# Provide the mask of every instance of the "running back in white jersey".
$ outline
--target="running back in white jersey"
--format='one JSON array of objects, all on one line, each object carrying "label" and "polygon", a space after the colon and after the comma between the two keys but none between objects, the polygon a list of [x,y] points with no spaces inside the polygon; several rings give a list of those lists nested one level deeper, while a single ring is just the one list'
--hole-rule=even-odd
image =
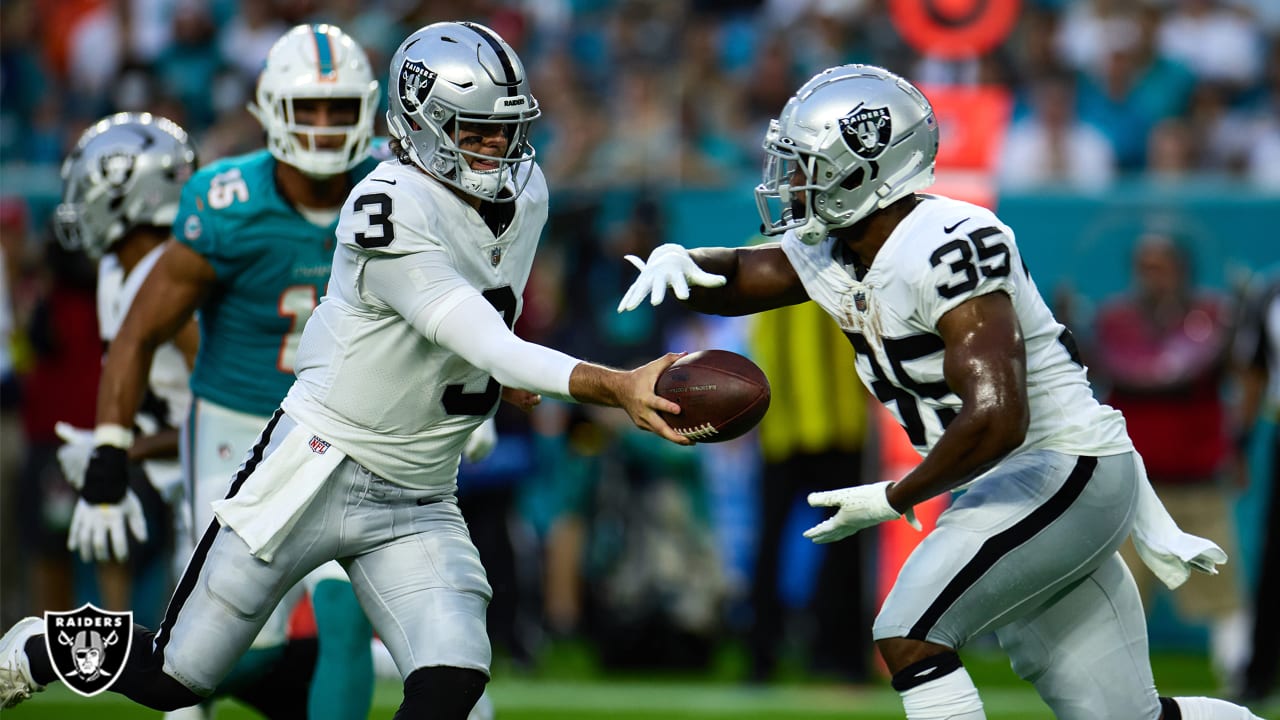
[{"label": "running back in white jersey", "polygon": [[855,347],[857,372],[868,389],[889,408],[922,456],[930,450],[962,407],[961,399],[948,388],[943,372],[944,344],[936,329],[940,317],[966,300],[993,292],[1006,292],[1012,299],[1025,343],[1030,424],[1021,450],[1046,449],[1074,455],[1109,455],[1133,450],[1121,413],[1096,401],[1068,330],[1054,319],[1024,265],[1011,230],[986,208],[944,197],[921,194],[921,203],[896,226],[861,280],[855,279],[854,267],[843,246],[831,237],[813,246],[803,244],[789,231],[781,244],[808,292],[839,324]]},{"label": "running back in white jersey", "polygon": [[444,185],[410,165],[384,162],[354,188],[343,208],[337,230],[338,243],[327,293],[305,327],[295,363],[298,379],[281,406],[291,416],[337,444],[353,459],[386,479],[399,484],[453,492],[461,450],[472,430],[496,410],[502,388],[492,377],[426,337],[382,301],[362,289],[362,274],[368,261],[379,256],[419,254],[428,267],[408,275],[425,305],[458,302],[460,286],[482,293],[511,328],[522,310],[522,297],[548,210],[548,192],[541,170],[533,162],[528,164],[529,182],[515,202],[509,224],[496,238],[477,212]]}]

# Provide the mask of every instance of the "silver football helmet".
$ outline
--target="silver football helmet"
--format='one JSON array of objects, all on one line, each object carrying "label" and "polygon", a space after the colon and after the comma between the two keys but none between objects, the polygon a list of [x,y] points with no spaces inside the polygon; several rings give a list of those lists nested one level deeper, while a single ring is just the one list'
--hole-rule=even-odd
[{"label": "silver football helmet", "polygon": [[938,144],[938,129],[930,103],[919,90],[904,79],[879,67],[853,64],[828,69],[810,80],[787,102],[778,119],[771,122],[763,143],[766,154],[762,182],[755,190],[765,235],[777,235],[794,228],[802,242],[815,245],[832,230],[850,226],[873,212],[931,184]]},{"label": "silver football helmet", "polygon": [[[356,166],[367,156],[373,135],[379,87],[364,50],[348,35],[336,26],[326,24],[297,25],[274,42],[258,79],[255,100],[246,106],[267,132],[268,149],[275,158],[308,174],[321,177],[339,175]],[[300,99],[348,99],[358,104],[358,115],[352,125],[318,126],[299,122],[293,104]],[[342,137],[340,148],[320,139]]]},{"label": "silver football helmet", "polygon": [[184,129],[168,119],[146,113],[119,113],[100,120],[84,132],[62,165],[63,199],[55,211],[54,224],[56,236],[64,246],[74,250],[83,250],[92,257],[98,258],[134,227],[148,225],[168,228],[175,220],[182,187],[196,169],[197,154]]},{"label": "silver football helmet", "polygon": [[[536,153],[528,142],[530,123],[541,114],[536,100],[531,93],[525,68],[513,49],[491,29],[472,22],[444,22],[428,25],[413,33],[402,43],[391,61],[387,121],[390,134],[397,139],[410,160],[437,179],[483,200],[498,202],[513,201],[522,191],[530,174],[515,172],[521,165],[532,162]],[[462,150],[458,143],[460,123],[502,125],[509,143],[505,157],[494,158]],[[497,167],[479,172],[471,167],[470,159],[497,160]]]}]

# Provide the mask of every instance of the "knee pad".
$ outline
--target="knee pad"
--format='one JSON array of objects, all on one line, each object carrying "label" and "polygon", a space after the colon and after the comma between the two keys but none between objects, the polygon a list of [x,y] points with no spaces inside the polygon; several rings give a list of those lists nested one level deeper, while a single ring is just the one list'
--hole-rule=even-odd
[{"label": "knee pad", "polygon": [[404,681],[404,699],[393,720],[412,720],[418,718],[429,717],[441,720],[466,720],[471,710],[482,694],[489,679],[486,674],[478,670],[444,666],[416,668]]}]

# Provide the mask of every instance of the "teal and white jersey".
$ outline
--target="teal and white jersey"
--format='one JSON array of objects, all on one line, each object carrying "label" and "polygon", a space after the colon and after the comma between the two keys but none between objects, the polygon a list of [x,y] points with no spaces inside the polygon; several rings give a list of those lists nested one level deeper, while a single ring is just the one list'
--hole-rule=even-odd
[{"label": "teal and white jersey", "polygon": [[[214,162],[194,175],[184,188],[173,230],[176,239],[202,255],[214,267],[218,282],[198,312],[202,340],[190,381],[194,396],[232,409],[265,417],[274,412],[294,380],[294,358],[303,327],[326,289],[334,250],[337,217],[326,227],[309,222],[280,194],[273,174],[277,161],[265,150]],[[360,181],[379,163],[370,157],[351,171],[353,183]]]}]

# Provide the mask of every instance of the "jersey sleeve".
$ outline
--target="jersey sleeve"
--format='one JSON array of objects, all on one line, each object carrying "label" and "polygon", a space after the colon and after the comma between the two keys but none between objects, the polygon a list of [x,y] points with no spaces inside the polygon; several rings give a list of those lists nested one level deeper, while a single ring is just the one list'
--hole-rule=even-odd
[{"label": "jersey sleeve", "polygon": [[208,200],[214,173],[207,171],[200,171],[185,184],[181,193],[179,205],[172,229],[172,234],[177,241],[189,247],[209,261],[220,276],[224,274],[226,268],[225,263],[218,263],[221,247],[221,232],[215,214],[217,210],[211,207]]},{"label": "jersey sleeve", "polygon": [[384,178],[364,178],[352,191],[343,206],[335,232],[337,241],[358,251],[372,256],[409,254],[426,250],[442,250],[445,245],[434,214],[426,212],[431,199],[415,195],[406,188],[407,182],[390,183]]},{"label": "jersey sleeve", "polygon": [[1012,231],[998,222],[982,222],[980,217],[967,232],[947,234],[931,231],[924,236],[929,240],[918,246],[920,250],[913,260],[918,268],[917,299],[921,319],[929,328],[935,328],[943,315],[968,300],[1002,290],[1012,298],[1016,297],[1015,271],[1021,272],[1021,260],[1014,241]]}]

